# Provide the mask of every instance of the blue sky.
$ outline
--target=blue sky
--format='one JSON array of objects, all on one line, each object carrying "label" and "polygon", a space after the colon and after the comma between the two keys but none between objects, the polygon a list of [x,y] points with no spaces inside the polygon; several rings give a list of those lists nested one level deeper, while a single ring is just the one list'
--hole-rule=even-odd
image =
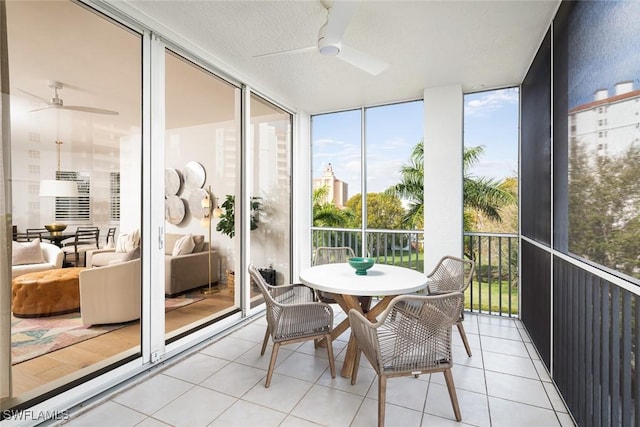
[{"label": "blue sky", "polygon": [[[518,93],[516,88],[465,95],[465,145],[470,146],[485,145],[485,154],[470,172],[475,175],[500,179],[515,175],[517,169],[518,115]],[[366,109],[365,126],[367,145],[367,192],[380,192],[400,181],[399,169],[409,161],[411,150],[423,137],[423,101],[416,101]],[[321,115],[312,117],[312,177],[318,178],[327,164],[331,163],[337,178],[349,183],[349,197],[361,192],[361,109]]]},{"label": "blue sky", "polygon": [[595,91],[599,89],[609,89],[610,97],[614,92],[614,85],[619,82],[633,81],[635,90],[640,88],[640,40],[636,37],[640,32],[640,2],[577,2],[569,24],[568,59],[569,109],[593,101]]}]

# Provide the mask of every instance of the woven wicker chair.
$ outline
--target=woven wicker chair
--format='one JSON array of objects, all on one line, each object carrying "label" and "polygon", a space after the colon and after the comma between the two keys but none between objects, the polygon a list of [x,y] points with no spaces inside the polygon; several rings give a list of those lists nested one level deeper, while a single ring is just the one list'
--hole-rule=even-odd
[{"label": "woven wicker chair", "polygon": [[436,296],[404,295],[396,297],[379,317],[378,322],[372,323],[356,310],[350,310],[349,317],[352,332],[358,346],[351,383],[356,383],[361,353],[365,354],[378,376],[378,426],[383,427],[385,416],[386,383],[388,378],[438,372],[443,371],[456,420],[462,420],[451,370],[452,366],[451,341],[452,325],[456,323],[463,305],[463,293],[455,292],[444,295]]},{"label": "woven wicker chair", "polygon": [[[427,289],[429,295],[439,295],[454,292],[460,292],[464,294],[471,281],[475,264],[473,260],[467,260],[451,256],[443,256],[439,261],[434,269],[428,276],[429,281]],[[463,324],[464,316],[461,308],[460,316],[456,324],[466,351],[469,357],[472,355]]]},{"label": "woven wicker chair", "polygon": [[280,344],[285,344],[318,339],[325,339],[332,378],[335,378],[335,366],[331,335],[333,327],[333,311],[330,305],[320,302],[312,302],[314,299],[313,290],[303,285],[299,284],[280,286],[269,286],[257,268],[252,263],[248,268],[251,277],[262,293],[266,303],[267,330],[264,339],[260,355],[264,355],[269,337],[271,336],[273,343],[273,348],[265,384],[265,388],[269,388]]}]

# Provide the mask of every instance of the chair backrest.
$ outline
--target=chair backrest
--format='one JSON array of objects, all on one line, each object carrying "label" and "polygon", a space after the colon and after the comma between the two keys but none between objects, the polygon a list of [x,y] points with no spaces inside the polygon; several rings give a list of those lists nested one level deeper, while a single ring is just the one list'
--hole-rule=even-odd
[{"label": "chair backrest", "polygon": [[100,232],[99,227],[78,227],[75,234],[74,245],[95,245],[96,248],[99,248],[99,234]]},{"label": "chair backrest", "polygon": [[[379,322],[372,325],[368,322],[363,322],[363,317],[350,312],[351,327],[358,344],[377,372],[392,371],[400,373],[418,371],[445,365],[451,364],[451,339],[452,327],[457,321],[463,305],[463,294],[459,292],[452,292],[447,294],[434,296],[412,295],[403,295],[396,297],[379,317]],[[360,319],[353,319],[354,315]]]},{"label": "chair backrest", "polygon": [[106,244],[108,245],[112,240],[113,244],[114,246],[115,244],[115,239],[116,227],[110,227],[107,232],[106,239]]},{"label": "chair backrest", "polygon": [[[267,321],[269,325],[275,325],[282,309],[272,294],[272,288],[275,288],[266,283],[265,279],[260,273],[258,269],[254,264],[249,264],[248,269],[251,278],[258,287],[264,297],[267,308],[266,313]],[[273,331],[275,329],[271,328],[269,329]]]},{"label": "chair backrest", "polygon": [[437,264],[433,271],[427,276],[429,279],[428,290],[430,294],[445,293],[455,291],[464,292],[470,284],[473,274],[475,263],[471,260],[467,260],[451,256],[444,256]]},{"label": "chair backrest", "polygon": [[316,248],[314,257],[313,261],[313,265],[318,265],[334,263],[338,263],[347,262],[348,259],[355,256],[353,249],[349,247],[320,247]]},{"label": "chair backrest", "polygon": [[48,230],[44,228],[27,228],[26,230],[26,234],[27,238],[29,241],[36,238],[40,238],[42,241],[42,234],[50,235],[48,234],[50,234]]}]

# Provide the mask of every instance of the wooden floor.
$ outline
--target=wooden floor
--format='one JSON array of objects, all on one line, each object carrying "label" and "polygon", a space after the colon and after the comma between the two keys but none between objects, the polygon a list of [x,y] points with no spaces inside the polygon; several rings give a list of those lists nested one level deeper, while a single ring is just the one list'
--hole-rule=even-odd
[{"label": "wooden floor", "polygon": [[[19,396],[23,394],[40,394],[53,386],[57,386],[70,381],[75,377],[80,377],[111,363],[130,354],[134,354],[139,351],[140,339],[140,322],[132,322],[126,326],[99,336],[15,365],[12,367],[14,396]],[[221,314],[233,307],[233,297],[225,288],[221,291],[192,304],[169,311],[165,315],[165,330],[168,338],[177,332],[188,328],[188,326],[216,314]]]}]

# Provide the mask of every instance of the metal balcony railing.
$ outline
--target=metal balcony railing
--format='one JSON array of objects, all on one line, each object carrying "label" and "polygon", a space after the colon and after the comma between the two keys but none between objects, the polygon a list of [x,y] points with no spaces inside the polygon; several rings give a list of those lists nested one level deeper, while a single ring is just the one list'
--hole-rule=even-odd
[{"label": "metal balcony railing", "polygon": [[[476,265],[471,284],[466,293],[465,308],[470,311],[512,317],[518,317],[519,276],[518,271],[518,236],[514,234],[480,233],[464,233],[464,256],[475,261]],[[414,230],[367,230],[364,234],[366,238],[366,250],[362,251],[363,241],[363,234],[361,230],[334,228],[312,228],[312,242],[313,250],[322,246],[350,246],[356,254],[375,258],[378,263],[401,266],[424,272],[424,247],[423,232]],[[432,267],[427,266],[427,274]]]}]

